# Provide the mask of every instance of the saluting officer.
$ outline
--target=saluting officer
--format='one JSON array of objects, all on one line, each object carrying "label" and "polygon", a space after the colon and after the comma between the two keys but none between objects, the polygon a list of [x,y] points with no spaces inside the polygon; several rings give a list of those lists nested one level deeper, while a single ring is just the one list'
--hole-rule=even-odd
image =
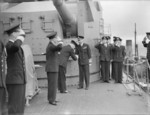
[{"label": "saluting officer", "polygon": [[113,72],[114,78],[116,83],[122,83],[122,72],[123,62],[126,54],[125,50],[125,46],[121,45],[121,43],[122,39],[118,37],[116,37],[115,39],[114,37],[114,42],[116,42],[114,46],[112,51],[113,53],[113,69],[114,67],[113,71],[115,72]]},{"label": "saluting officer", "polygon": [[56,96],[57,91],[58,75],[59,66],[58,53],[59,55],[61,48],[62,50],[62,44],[63,44],[62,40],[57,34],[57,32],[52,32],[51,34],[46,37],[48,37],[50,41],[46,49],[46,64],[45,71],[47,72],[48,84],[48,98],[49,104],[56,105],[57,105]]},{"label": "saluting officer", "polygon": [[70,55],[72,59],[76,61],[77,60],[77,56],[75,54],[74,49],[75,51],[75,46],[74,42],[70,41],[72,42],[68,45],[64,46],[60,52],[59,59],[59,68],[58,83],[58,89],[60,92],[61,93],[67,93],[68,92],[66,88],[66,74],[67,62],[68,62]]},{"label": "saluting officer", "polygon": [[109,83],[110,73],[110,62],[112,58],[112,46],[108,44],[107,40],[110,38],[107,36],[103,36],[102,39],[101,43],[100,43],[96,45],[95,44],[95,49],[96,47],[99,51],[100,55],[100,60],[101,70],[102,80],[105,82]]},{"label": "saluting officer", "polygon": [[[25,86],[26,82],[25,71],[24,56],[23,51],[21,47],[22,43],[23,45],[25,33],[24,32],[19,26],[19,24],[15,24],[11,26],[6,30],[5,29],[5,33],[8,34],[9,38],[9,40],[6,45],[7,55],[7,73],[6,82],[8,93],[8,113],[11,115],[22,115],[24,114],[25,98]],[[23,34],[23,36],[20,35]]]},{"label": "saluting officer", "polygon": [[[114,72],[114,67],[113,54],[112,55],[112,64],[111,62],[112,66],[111,65],[112,69],[112,72],[111,73],[112,79],[115,79]],[[115,45],[116,47],[117,41],[117,37],[115,35],[113,38],[114,43],[112,45],[112,49]]]},{"label": "saluting officer", "polygon": [[[147,32],[146,34],[146,38],[145,36],[142,42],[143,44],[143,46],[147,48],[147,57],[146,55],[149,65],[150,63],[150,32]],[[150,70],[148,71],[149,75],[148,74],[149,77],[149,83],[150,81]],[[145,41],[148,40],[148,43]]]},{"label": "saluting officer", "polygon": [[7,114],[6,105],[6,82],[5,84],[6,76],[6,52],[4,44],[0,39],[0,115],[4,115]]},{"label": "saluting officer", "polygon": [[93,63],[92,62],[91,57],[91,50],[89,45],[85,43],[83,43],[83,41],[84,37],[82,36],[78,36],[78,40],[79,44],[77,48],[76,49],[76,53],[77,53],[79,57],[78,61],[79,67],[79,85],[78,89],[82,89],[84,85],[84,81],[85,79],[85,83],[86,85],[85,90],[88,90],[89,86],[90,78],[89,68],[89,64]]}]

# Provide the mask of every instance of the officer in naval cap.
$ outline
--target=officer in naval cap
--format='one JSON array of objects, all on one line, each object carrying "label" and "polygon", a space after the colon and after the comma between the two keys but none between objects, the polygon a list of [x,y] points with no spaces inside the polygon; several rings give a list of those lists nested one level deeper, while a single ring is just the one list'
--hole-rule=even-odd
[{"label": "officer in naval cap", "polygon": [[107,40],[107,44],[110,45],[112,44],[110,42],[111,38],[110,36],[106,36]]},{"label": "officer in naval cap", "polygon": [[24,36],[21,35],[25,35],[25,32],[20,28],[20,24],[18,22],[17,24],[13,24],[3,32],[6,33],[8,35],[9,39],[6,45],[7,55],[7,73],[6,82],[8,94],[8,112],[10,115],[13,114],[17,114],[21,115],[24,113],[25,99],[25,87],[26,81],[25,72],[24,55],[23,51],[21,47],[24,41]]},{"label": "officer in naval cap", "polygon": [[45,71],[47,72],[48,84],[48,97],[47,97],[49,104],[56,105],[57,105],[56,97],[58,80],[59,62],[58,64],[59,60],[58,59],[58,53],[59,55],[60,51],[62,48],[63,43],[61,38],[57,35],[57,32],[51,32],[48,36],[47,34],[47,38],[49,38],[49,40],[50,40],[46,49],[46,64]]},{"label": "officer in naval cap", "polygon": [[79,34],[78,39],[78,48],[76,48],[76,52],[79,57],[78,61],[79,67],[79,84],[78,89],[82,89],[84,86],[84,80],[85,82],[85,90],[88,90],[89,88],[90,81],[88,80],[90,80],[89,69],[89,65],[91,65],[92,61],[91,55],[91,51],[90,46],[86,43],[83,42],[84,38],[84,36],[80,36]]},{"label": "officer in naval cap", "polygon": [[[115,79],[114,72],[114,70],[115,72],[114,67],[113,55],[113,51],[112,54],[112,63],[111,61],[112,67],[111,65],[112,69],[111,75],[112,79]],[[113,42],[114,42],[112,46],[112,48],[116,46],[117,44],[118,37],[114,36],[113,37]]]},{"label": "officer in naval cap", "polygon": [[64,46],[61,51],[59,57],[59,68],[58,83],[58,89],[60,92],[61,93],[68,93],[66,85],[66,77],[67,63],[69,59],[70,56],[75,62],[77,60],[77,56],[75,54],[75,50],[74,52],[76,45],[76,43],[73,39],[69,44]]},{"label": "officer in naval cap", "polygon": [[108,41],[108,37],[107,36],[103,36],[102,39],[101,43],[96,44],[95,47],[99,52],[100,54],[99,60],[100,58],[101,73],[102,78],[100,78],[104,81],[102,82],[106,82],[109,83],[110,75],[110,62],[112,58],[111,55],[111,51],[112,47],[109,45],[108,44],[107,39]]},{"label": "officer in naval cap", "polygon": [[[142,42],[144,47],[148,48],[147,49],[147,57],[146,55],[149,65],[150,63],[150,32],[146,32],[146,36],[144,38]],[[148,72],[149,76],[148,74],[149,78],[147,80],[147,82],[150,82],[150,69]]]},{"label": "officer in naval cap", "polygon": [[119,37],[114,37],[114,44],[115,44],[112,49],[113,64],[111,65],[113,65],[113,69],[112,76],[114,79],[116,83],[122,83],[122,72],[123,62],[126,54],[125,49],[125,45],[124,47],[121,43],[122,39]]},{"label": "officer in naval cap", "polygon": [[113,39],[114,42],[116,42],[118,38],[119,37],[114,36]]}]

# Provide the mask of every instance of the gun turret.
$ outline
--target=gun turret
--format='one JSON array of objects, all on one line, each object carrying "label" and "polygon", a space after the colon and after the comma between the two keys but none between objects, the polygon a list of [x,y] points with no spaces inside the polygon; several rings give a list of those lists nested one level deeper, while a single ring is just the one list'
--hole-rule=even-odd
[{"label": "gun turret", "polygon": [[63,21],[63,22],[66,32],[65,32],[67,36],[76,36],[77,34],[77,26],[76,19],[71,13],[70,11],[69,13],[69,9],[67,9],[66,5],[64,1],[65,0],[53,0],[53,3],[60,15]]}]

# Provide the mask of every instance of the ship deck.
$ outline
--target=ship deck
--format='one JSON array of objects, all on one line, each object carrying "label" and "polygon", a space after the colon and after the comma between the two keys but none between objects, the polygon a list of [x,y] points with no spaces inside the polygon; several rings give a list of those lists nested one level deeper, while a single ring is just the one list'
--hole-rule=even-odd
[{"label": "ship deck", "polygon": [[97,81],[90,84],[90,86],[89,90],[81,89],[77,89],[77,86],[72,86],[68,87],[69,93],[63,94],[58,92],[57,94],[57,98],[58,102],[57,106],[50,105],[47,100],[47,89],[42,87],[40,93],[33,98],[30,102],[30,106],[26,106],[25,111],[25,115],[53,115],[58,114],[62,115],[79,114],[100,114],[105,115],[103,114],[108,114],[113,115],[111,114],[118,115],[122,114],[127,115],[125,114],[132,115],[149,115],[150,111],[150,106],[148,106],[147,101],[146,95],[143,91],[141,96],[139,95],[133,94],[132,96],[132,91],[131,91],[131,95],[126,95],[128,94],[126,93],[130,91],[130,88],[125,86],[124,84],[116,84],[112,79],[110,83],[102,83],[101,81]]}]

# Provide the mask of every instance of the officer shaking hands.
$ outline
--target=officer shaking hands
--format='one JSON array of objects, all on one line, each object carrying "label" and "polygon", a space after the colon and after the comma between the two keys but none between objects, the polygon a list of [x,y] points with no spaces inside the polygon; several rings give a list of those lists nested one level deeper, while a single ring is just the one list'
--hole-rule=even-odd
[{"label": "officer shaking hands", "polygon": [[60,92],[61,93],[68,93],[66,86],[66,77],[67,63],[69,59],[70,56],[75,62],[77,60],[77,56],[76,56],[74,51],[75,47],[75,45],[74,41],[71,41],[68,45],[64,46],[60,52],[59,59],[59,69],[58,84],[58,89]]},{"label": "officer shaking hands", "polygon": [[84,38],[83,36],[78,36],[78,42],[79,44],[77,48],[76,49],[76,53],[79,57],[78,61],[79,67],[79,85],[78,89],[82,89],[84,86],[84,79],[85,81],[85,86],[86,84],[85,90],[88,90],[89,88],[90,77],[89,72],[89,66],[92,62],[91,55],[91,50],[88,44],[87,44],[83,42]]}]

